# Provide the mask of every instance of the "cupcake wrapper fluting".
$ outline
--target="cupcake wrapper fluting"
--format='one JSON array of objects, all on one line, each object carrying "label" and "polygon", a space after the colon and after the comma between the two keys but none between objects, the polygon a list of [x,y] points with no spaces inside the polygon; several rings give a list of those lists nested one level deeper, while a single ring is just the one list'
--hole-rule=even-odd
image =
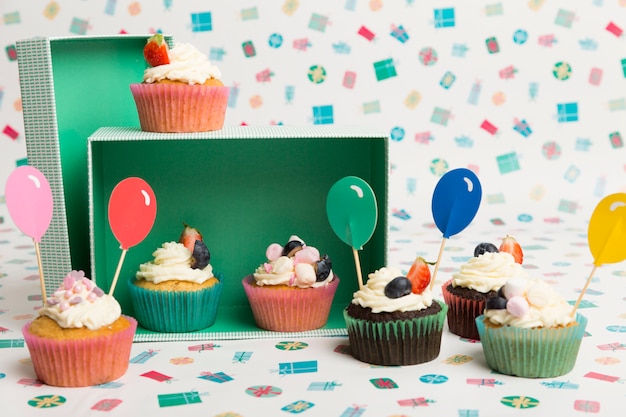
[{"label": "cupcake wrapper fluting", "polygon": [[267,330],[285,332],[296,332],[314,330],[322,327],[327,323],[334,296],[340,280],[337,276],[327,285],[315,288],[293,288],[265,286],[253,286],[254,277],[250,275],[243,279],[242,283],[249,301],[255,321],[258,327]]},{"label": "cupcake wrapper fluting", "polygon": [[574,368],[587,323],[587,318],[577,313],[576,318],[578,325],[559,328],[519,328],[511,326],[491,327],[484,324],[484,316],[479,316],[476,320],[477,327],[480,334],[483,351],[489,367],[493,370],[503,374],[529,378],[544,378],[561,376],[567,374]]},{"label": "cupcake wrapper fluting", "polygon": [[486,301],[482,300],[473,300],[458,296],[449,292],[446,287],[452,282],[448,281],[442,285],[442,293],[444,301],[448,306],[447,321],[449,329],[452,333],[464,338],[478,340],[480,337],[476,325],[475,319],[484,313]]},{"label": "cupcake wrapper fluting", "polygon": [[447,310],[447,305],[440,301],[434,300],[441,305],[441,310],[436,314],[418,318],[385,322],[375,322],[352,318],[344,309],[344,318],[346,322],[351,353],[354,358],[368,364],[388,366],[396,366],[413,365],[432,361],[439,355],[441,346],[442,332]]},{"label": "cupcake wrapper fluting", "polygon": [[172,291],[148,290],[135,285],[132,279],[129,283],[130,295],[136,318],[140,326],[152,331],[170,333],[188,332],[201,330],[212,326],[216,319],[219,301],[223,285],[221,281],[208,288],[195,291]]},{"label": "cupcake wrapper fluting", "polygon": [[124,375],[128,368],[131,348],[137,324],[136,320],[130,317],[124,316],[131,324],[127,329],[110,335],[104,335],[85,339],[67,340],[59,340],[44,338],[29,333],[30,322],[23,326],[22,331],[32,362],[35,373],[38,379],[50,386],[65,387],[81,387],[98,385],[113,381]]},{"label": "cupcake wrapper fluting", "polygon": [[181,132],[201,132],[218,130],[223,127],[229,95],[229,87],[218,86],[176,84],[150,84],[137,83],[129,85],[137,108],[141,129],[145,131],[170,133]]}]

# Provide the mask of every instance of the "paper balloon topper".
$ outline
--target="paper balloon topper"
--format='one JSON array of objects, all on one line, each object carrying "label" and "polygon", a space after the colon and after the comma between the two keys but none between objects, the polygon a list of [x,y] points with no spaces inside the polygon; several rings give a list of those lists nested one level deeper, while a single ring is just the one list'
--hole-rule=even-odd
[{"label": "paper balloon topper", "polygon": [[35,247],[43,302],[47,300],[43,269],[39,244],[43,236],[49,228],[53,212],[53,200],[51,188],[47,179],[39,170],[31,166],[19,166],[8,177],[5,189],[5,199],[10,216],[19,230],[33,239]]},{"label": "paper balloon topper", "polygon": [[120,243],[122,249],[127,249],[140,243],[149,233],[154,223],[156,216],[156,198],[152,189],[143,179],[136,177],[130,177],[118,183],[113,190],[109,200],[108,213],[109,221],[113,234]]},{"label": "paper balloon topper", "polygon": [[326,203],[327,216],[332,229],[339,238],[353,249],[359,287],[363,287],[362,277],[358,252],[370,239],[376,227],[378,216],[378,209],[376,199],[373,191],[369,184],[360,178],[353,176],[347,176],[336,182],[328,192]]},{"label": "paper balloon topper", "polygon": [[48,229],[52,218],[53,208],[53,202],[51,188],[45,176],[37,169],[31,166],[20,166],[13,171],[9,176],[6,184],[5,195],[6,202],[9,213],[16,226],[25,234],[29,236],[37,242],[41,242],[41,239]]},{"label": "paper balloon topper", "polygon": [[594,210],[590,219],[588,227],[588,244],[594,260],[594,266],[574,306],[570,315],[573,317],[582,300],[585,293],[597,268],[602,265],[620,262],[626,259],[626,193],[616,193],[607,196],[600,201]]},{"label": "paper balloon topper", "polygon": [[470,169],[459,168],[450,171],[443,175],[438,182],[433,193],[432,202],[432,212],[436,226],[443,233],[443,237],[447,238],[458,233],[467,227],[471,222],[475,216],[479,208],[482,196],[482,190],[480,182],[476,175]]},{"label": "paper balloon topper", "polygon": [[138,244],[148,235],[154,223],[156,216],[156,198],[152,189],[146,181],[137,177],[131,177],[120,181],[114,188],[109,199],[108,216],[111,229],[121,246],[122,253],[108,294],[113,294],[125,256],[129,248]]},{"label": "paper balloon topper", "polygon": [[433,217],[437,228],[442,232],[443,237],[438,256],[431,279],[430,288],[433,288],[443,251],[446,239],[460,232],[469,225],[477,213],[482,197],[482,188],[479,179],[471,170],[464,168],[459,168],[447,172],[439,180],[434,190],[431,204]]}]

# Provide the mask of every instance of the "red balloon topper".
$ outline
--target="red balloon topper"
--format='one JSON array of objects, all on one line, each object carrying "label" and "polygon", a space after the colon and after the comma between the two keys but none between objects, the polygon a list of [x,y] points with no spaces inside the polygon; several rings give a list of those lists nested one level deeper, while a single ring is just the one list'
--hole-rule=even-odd
[{"label": "red balloon topper", "polygon": [[156,198],[154,192],[147,182],[140,178],[136,177],[131,177],[123,180],[116,185],[111,194],[109,202],[108,213],[109,221],[113,234],[120,243],[123,250],[127,250],[131,247],[136,245],[144,239],[150,231],[154,223],[156,216]]}]

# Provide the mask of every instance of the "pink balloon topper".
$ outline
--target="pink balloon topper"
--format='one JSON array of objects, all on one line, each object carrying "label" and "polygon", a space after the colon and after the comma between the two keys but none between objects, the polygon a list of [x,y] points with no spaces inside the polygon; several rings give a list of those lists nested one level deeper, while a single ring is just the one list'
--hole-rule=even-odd
[{"label": "pink balloon topper", "polygon": [[53,206],[53,201],[51,189],[49,183],[43,174],[37,169],[31,166],[20,166],[13,171],[8,178],[5,190],[5,197],[8,210],[11,217],[18,228],[25,234],[31,237],[35,242],[39,243],[48,229],[52,218]]},{"label": "pink balloon topper", "polygon": [[141,242],[149,233],[154,223],[156,216],[156,198],[154,192],[147,182],[140,178],[136,177],[130,177],[119,182],[113,190],[109,200],[108,213],[109,222],[113,233],[116,238],[120,243],[123,250],[127,250]]}]

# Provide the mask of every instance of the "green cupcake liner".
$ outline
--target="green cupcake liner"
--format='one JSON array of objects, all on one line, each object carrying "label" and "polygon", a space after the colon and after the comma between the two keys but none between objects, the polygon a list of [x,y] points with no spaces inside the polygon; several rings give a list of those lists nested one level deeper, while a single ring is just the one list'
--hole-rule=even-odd
[{"label": "green cupcake liner", "polygon": [[414,365],[434,360],[440,354],[442,331],[448,308],[444,301],[435,300],[442,308],[437,314],[413,319],[391,321],[387,322],[375,322],[354,318],[348,315],[347,310],[343,313],[347,328],[351,353],[354,358],[368,364],[390,366]]},{"label": "green cupcake liner", "polygon": [[487,364],[493,370],[503,374],[529,378],[544,378],[561,376],[567,374],[574,368],[581,343],[584,336],[587,323],[587,318],[577,313],[576,318],[577,325],[559,328],[519,328],[511,326],[491,327],[484,325],[484,314],[475,319]]},{"label": "green cupcake liner", "polygon": [[219,281],[211,287],[196,291],[170,291],[148,290],[134,285],[134,278],[129,281],[130,296],[135,312],[135,317],[141,326],[152,331],[168,333],[190,332],[204,329],[213,325],[216,319],[219,301],[223,286],[222,274],[215,274]]}]

